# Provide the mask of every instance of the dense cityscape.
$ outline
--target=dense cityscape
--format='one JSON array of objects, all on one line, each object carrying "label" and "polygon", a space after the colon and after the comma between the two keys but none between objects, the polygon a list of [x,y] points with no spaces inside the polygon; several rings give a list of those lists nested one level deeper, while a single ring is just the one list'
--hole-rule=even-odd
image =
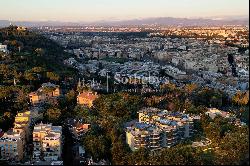
[{"label": "dense cityscape", "polygon": [[154,24],[132,25],[76,25],[60,25],[24,26],[19,23],[10,21],[8,26],[0,27],[0,165],[249,165],[249,26],[239,23],[226,22],[216,25],[211,21],[206,20],[205,25],[173,25]]}]

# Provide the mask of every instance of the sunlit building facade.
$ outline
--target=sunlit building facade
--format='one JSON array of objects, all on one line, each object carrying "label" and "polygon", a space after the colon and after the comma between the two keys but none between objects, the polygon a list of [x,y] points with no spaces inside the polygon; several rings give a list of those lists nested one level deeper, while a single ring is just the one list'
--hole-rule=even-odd
[{"label": "sunlit building facade", "polygon": [[43,159],[47,161],[56,161],[60,159],[61,158],[62,150],[62,127],[60,126],[53,126],[50,124],[44,124],[42,123],[35,126],[33,132],[33,143],[34,147],[33,152],[33,159],[38,160]]},{"label": "sunlit building facade", "polygon": [[145,147],[154,150],[160,149],[164,147],[170,147],[177,144],[182,140],[191,137],[194,131],[193,124],[194,120],[198,120],[200,117],[193,117],[183,113],[172,113],[165,110],[161,110],[156,108],[144,108],[138,112],[139,116],[139,122],[136,123],[126,128],[126,140],[128,144],[132,150],[136,150],[142,147]]}]

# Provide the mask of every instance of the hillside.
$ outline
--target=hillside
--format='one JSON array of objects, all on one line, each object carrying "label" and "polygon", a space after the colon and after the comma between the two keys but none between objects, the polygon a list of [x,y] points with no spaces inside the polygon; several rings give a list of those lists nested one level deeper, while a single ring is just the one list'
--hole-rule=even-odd
[{"label": "hillside", "polygon": [[[53,41],[33,32],[26,30],[18,30],[16,26],[8,26],[10,27],[0,29],[0,43],[8,45],[8,49],[10,53],[9,57],[12,62],[12,65],[16,65],[22,67],[21,70],[29,69],[33,67],[42,67],[49,71],[53,71],[62,76],[72,70],[63,65],[63,60],[70,56],[70,55],[64,52],[62,47]],[[69,74],[75,74],[74,72]]]},{"label": "hillside", "polygon": [[6,28],[0,29],[0,43],[7,45],[9,53],[0,52],[0,127],[5,131],[12,127],[15,115],[18,111],[27,110],[29,106],[28,103],[28,94],[33,91],[38,89],[43,82],[51,82],[61,86],[61,87],[65,89],[70,86],[74,86],[74,79],[77,75],[77,72],[73,69],[66,67],[63,63],[64,59],[71,55],[64,53],[62,48],[54,42],[38,34],[31,32],[26,29],[21,29],[15,26],[11,26]]}]

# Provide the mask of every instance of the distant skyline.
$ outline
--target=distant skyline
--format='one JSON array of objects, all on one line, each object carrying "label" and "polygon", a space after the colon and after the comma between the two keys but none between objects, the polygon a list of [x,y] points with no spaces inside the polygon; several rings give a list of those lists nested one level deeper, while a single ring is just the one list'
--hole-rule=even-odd
[{"label": "distant skyline", "polygon": [[0,12],[0,20],[21,21],[69,21],[73,22],[80,21],[84,21],[88,22],[104,20],[122,20],[137,19],[157,17],[168,17],[191,18],[206,18],[226,16],[248,16],[249,10],[249,0],[0,0],[1,9]]}]

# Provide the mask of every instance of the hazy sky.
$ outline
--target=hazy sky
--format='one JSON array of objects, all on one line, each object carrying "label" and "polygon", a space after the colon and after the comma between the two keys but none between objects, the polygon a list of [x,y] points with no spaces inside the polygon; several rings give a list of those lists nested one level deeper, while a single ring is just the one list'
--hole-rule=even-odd
[{"label": "hazy sky", "polygon": [[33,20],[42,21],[48,20],[59,21],[94,21],[99,20],[122,19],[142,18],[151,17],[202,17],[228,15],[248,15],[249,7],[249,0],[0,0],[0,19],[16,21],[35,21]]}]

